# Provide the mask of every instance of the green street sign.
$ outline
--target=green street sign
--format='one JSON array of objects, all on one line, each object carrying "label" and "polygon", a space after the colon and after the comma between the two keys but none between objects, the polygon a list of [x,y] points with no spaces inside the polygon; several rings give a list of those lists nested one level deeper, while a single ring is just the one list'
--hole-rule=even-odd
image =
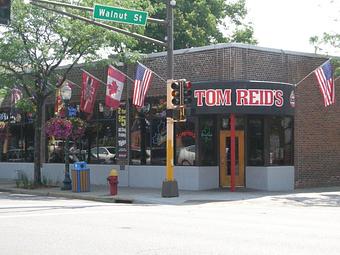
[{"label": "green street sign", "polygon": [[137,25],[146,25],[147,18],[149,13],[142,11],[125,9],[117,7],[108,6],[96,4],[94,6],[93,13],[93,17],[94,19],[98,19],[117,22],[130,24]]}]

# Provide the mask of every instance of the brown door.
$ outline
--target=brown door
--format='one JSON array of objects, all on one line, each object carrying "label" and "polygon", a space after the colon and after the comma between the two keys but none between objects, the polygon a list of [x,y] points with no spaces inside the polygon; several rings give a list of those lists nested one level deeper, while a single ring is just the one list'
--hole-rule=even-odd
[{"label": "brown door", "polygon": [[[231,132],[226,130],[220,131],[220,171],[219,169],[220,175],[220,187],[230,187],[231,179],[230,181],[231,175],[231,161],[230,157],[231,153],[230,148],[230,140]],[[235,131],[235,147],[236,153],[235,155],[236,159],[235,166],[235,186],[244,186],[244,131]]]}]

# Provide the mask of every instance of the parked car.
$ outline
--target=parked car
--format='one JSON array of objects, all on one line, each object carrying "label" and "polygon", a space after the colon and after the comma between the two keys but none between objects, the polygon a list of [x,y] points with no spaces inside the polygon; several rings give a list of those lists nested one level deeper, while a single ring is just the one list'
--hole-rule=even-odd
[{"label": "parked car", "polygon": [[91,148],[91,157],[96,161],[99,163],[113,164],[116,163],[116,148],[111,146],[107,146],[109,147],[95,147]]},{"label": "parked car", "polygon": [[177,161],[178,165],[185,165],[187,166],[194,165],[195,161],[195,145],[191,145],[186,147],[181,148],[179,153],[178,156]]},{"label": "parked car", "polygon": [[26,150],[27,151],[20,149],[12,149],[8,150],[7,154],[7,158],[9,162],[33,162],[34,158],[34,152],[33,148],[30,148]]},{"label": "parked car", "polygon": [[[49,141],[48,149],[49,153],[55,152],[59,152],[60,151],[64,148],[65,142],[64,140],[53,140]],[[69,141],[69,147],[70,149],[73,145],[74,147],[74,143],[73,141]]]}]

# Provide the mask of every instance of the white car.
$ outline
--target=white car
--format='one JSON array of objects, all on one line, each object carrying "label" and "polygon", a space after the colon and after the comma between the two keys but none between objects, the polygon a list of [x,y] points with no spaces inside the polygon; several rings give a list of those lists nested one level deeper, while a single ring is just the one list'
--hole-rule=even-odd
[{"label": "white car", "polygon": [[91,156],[98,160],[100,162],[111,164],[116,163],[116,148],[114,147],[93,147],[91,150]]},{"label": "white car", "polygon": [[195,145],[191,145],[180,149],[180,152],[179,152],[177,161],[178,165],[183,165],[187,166],[194,165],[195,161]]}]

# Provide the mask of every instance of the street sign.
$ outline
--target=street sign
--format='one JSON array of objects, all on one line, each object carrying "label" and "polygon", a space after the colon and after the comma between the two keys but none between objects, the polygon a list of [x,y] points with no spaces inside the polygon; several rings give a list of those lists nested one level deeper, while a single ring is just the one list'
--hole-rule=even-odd
[{"label": "street sign", "polygon": [[146,25],[147,17],[148,17],[148,13],[144,11],[133,10],[125,9],[117,7],[108,6],[96,4],[94,6],[93,13],[93,17],[94,19],[98,19],[117,22],[122,23],[124,23],[136,25]]}]

